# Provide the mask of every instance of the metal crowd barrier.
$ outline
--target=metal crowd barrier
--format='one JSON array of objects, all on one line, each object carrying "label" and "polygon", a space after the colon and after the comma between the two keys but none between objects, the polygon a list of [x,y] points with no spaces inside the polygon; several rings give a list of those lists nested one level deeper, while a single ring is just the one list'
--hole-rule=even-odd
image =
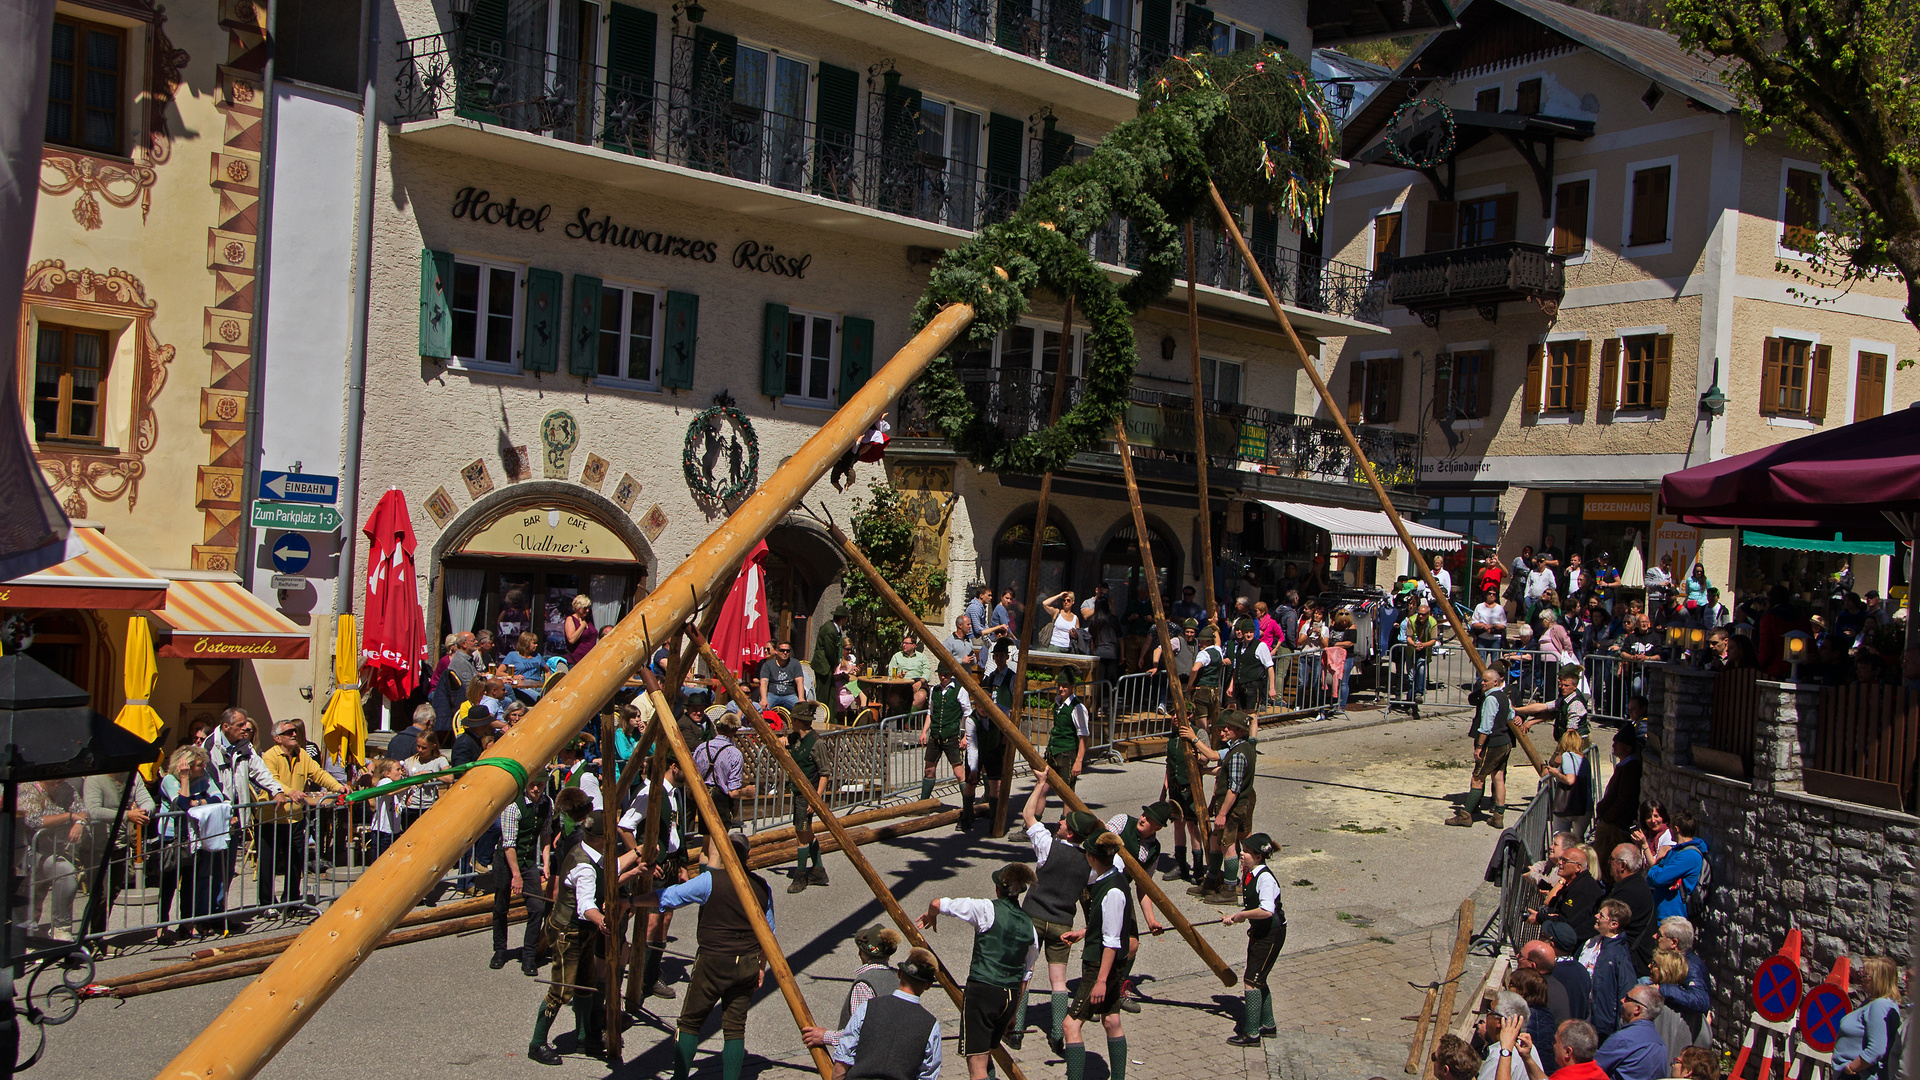
[{"label": "metal crowd barrier", "polygon": [[1526,942],[1540,936],[1539,928],[1526,922],[1525,910],[1539,905],[1541,894],[1525,875],[1532,866],[1544,859],[1551,833],[1552,788],[1543,785],[1510,828],[1515,844],[1509,850],[1503,866],[1500,905],[1500,937],[1508,947],[1517,952]]}]

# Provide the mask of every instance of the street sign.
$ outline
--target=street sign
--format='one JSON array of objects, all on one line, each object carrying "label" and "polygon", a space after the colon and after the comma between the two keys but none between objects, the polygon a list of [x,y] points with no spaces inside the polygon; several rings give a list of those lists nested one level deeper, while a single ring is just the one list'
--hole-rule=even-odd
[{"label": "street sign", "polygon": [[331,505],[337,502],[338,477],[315,474],[280,472],[261,472],[257,498],[263,500]]},{"label": "street sign", "polygon": [[341,526],[342,518],[333,507],[258,501],[251,503],[251,525],[257,528],[310,532],[334,532]]},{"label": "street sign", "polygon": [[302,536],[296,533],[290,533],[273,539],[269,551],[273,567],[281,575],[296,575],[308,566],[312,552],[310,543]]},{"label": "street sign", "polygon": [[273,589],[281,591],[304,591],[309,587],[310,583],[309,579],[303,576],[295,575],[275,574],[270,577],[270,585]]},{"label": "street sign", "polygon": [[1778,1023],[1792,1016],[1799,1002],[1801,991],[1801,982],[1798,966],[1786,956],[1776,954],[1760,966],[1753,983],[1753,998],[1757,1012],[1766,1019]]},{"label": "street sign", "polygon": [[1838,987],[1827,981],[1806,995],[1800,1010],[1800,1030],[1802,1038],[1815,1049],[1824,1052],[1831,1052],[1837,1040],[1840,1021],[1850,1010],[1848,996]]}]

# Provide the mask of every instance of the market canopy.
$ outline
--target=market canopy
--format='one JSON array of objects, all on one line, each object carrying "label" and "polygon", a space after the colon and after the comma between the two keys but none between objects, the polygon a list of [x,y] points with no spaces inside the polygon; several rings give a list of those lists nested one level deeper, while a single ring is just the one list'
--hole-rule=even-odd
[{"label": "market canopy", "polygon": [[1892,556],[1896,551],[1896,543],[1889,541],[1862,541],[1849,539],[1839,532],[1832,533],[1832,539],[1782,536],[1744,528],[1741,532],[1742,546],[1857,555]]},{"label": "market canopy", "polygon": [[86,550],[51,567],[0,583],[0,608],[61,608],[126,610],[151,610],[165,607],[169,582],[112,542],[96,527],[75,527],[71,536]]},{"label": "market canopy", "polygon": [[167,607],[155,614],[172,629],[171,638],[157,650],[160,656],[193,659],[301,659],[309,657],[309,634],[238,584],[228,582],[177,580],[169,584]]},{"label": "market canopy", "polygon": [[[1310,526],[1324,530],[1330,534],[1332,550],[1337,553],[1370,556],[1378,556],[1401,545],[1400,537],[1385,513],[1261,499],[1263,505]],[[1408,521],[1405,527],[1422,551],[1450,552],[1459,550],[1465,543],[1464,535]]]}]

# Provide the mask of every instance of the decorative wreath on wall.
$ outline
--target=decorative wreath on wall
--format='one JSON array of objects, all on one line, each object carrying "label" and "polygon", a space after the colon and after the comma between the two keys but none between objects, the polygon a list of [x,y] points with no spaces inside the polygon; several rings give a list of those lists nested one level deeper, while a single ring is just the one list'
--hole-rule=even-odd
[{"label": "decorative wreath on wall", "polygon": [[[1414,169],[1427,169],[1436,167],[1447,160],[1457,144],[1457,125],[1451,107],[1436,98],[1418,98],[1405,103],[1398,108],[1388,122],[1384,144],[1388,156],[1399,166]],[[1427,152],[1419,153],[1412,151],[1413,127],[1430,114],[1425,109],[1438,114],[1439,133],[1429,139]]]},{"label": "decorative wreath on wall", "polygon": [[717,405],[703,410],[694,416],[688,429],[683,451],[683,467],[690,490],[697,500],[713,504],[725,504],[743,496],[758,487],[759,441],[755,429],[744,413],[730,405]]},{"label": "decorative wreath on wall", "polygon": [[[976,311],[968,337],[935,362],[919,382],[931,418],[959,452],[984,469],[1032,473],[1050,471],[1107,434],[1126,403],[1138,356],[1131,316],[1168,293],[1183,262],[1179,226],[1191,219],[1202,225],[1214,217],[1208,186],[1211,179],[1231,205],[1273,207],[1300,219],[1324,212],[1336,161],[1334,132],[1305,61],[1269,45],[1223,56],[1198,53],[1169,60],[1142,93],[1139,116],[1115,128],[1085,160],[1058,168],[1034,184],[1022,204],[1006,222],[989,226],[939,261],[914,313],[916,332],[948,304],[967,302]],[[1080,396],[1056,423],[1011,441],[977,409],[956,374],[952,356],[987,345],[1028,310],[1028,296],[1039,287],[1069,297],[1089,323],[1087,375]],[[1138,275],[1121,287],[1114,284],[1088,251],[1088,237],[1118,216],[1128,223]]]}]

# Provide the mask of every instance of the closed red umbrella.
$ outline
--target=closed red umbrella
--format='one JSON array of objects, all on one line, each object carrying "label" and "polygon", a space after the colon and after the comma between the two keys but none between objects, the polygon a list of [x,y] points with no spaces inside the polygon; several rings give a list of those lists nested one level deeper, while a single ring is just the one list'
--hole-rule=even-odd
[{"label": "closed red umbrella", "polygon": [[752,675],[771,640],[764,561],[769,549],[763,540],[748,555],[726,598],[711,638],[714,651],[734,672]]},{"label": "closed red umbrella", "polygon": [[426,657],[424,618],[417,596],[414,557],[417,544],[403,492],[392,488],[383,495],[362,528],[369,541],[361,656],[365,687],[390,700],[406,700],[415,689],[420,665]]}]

